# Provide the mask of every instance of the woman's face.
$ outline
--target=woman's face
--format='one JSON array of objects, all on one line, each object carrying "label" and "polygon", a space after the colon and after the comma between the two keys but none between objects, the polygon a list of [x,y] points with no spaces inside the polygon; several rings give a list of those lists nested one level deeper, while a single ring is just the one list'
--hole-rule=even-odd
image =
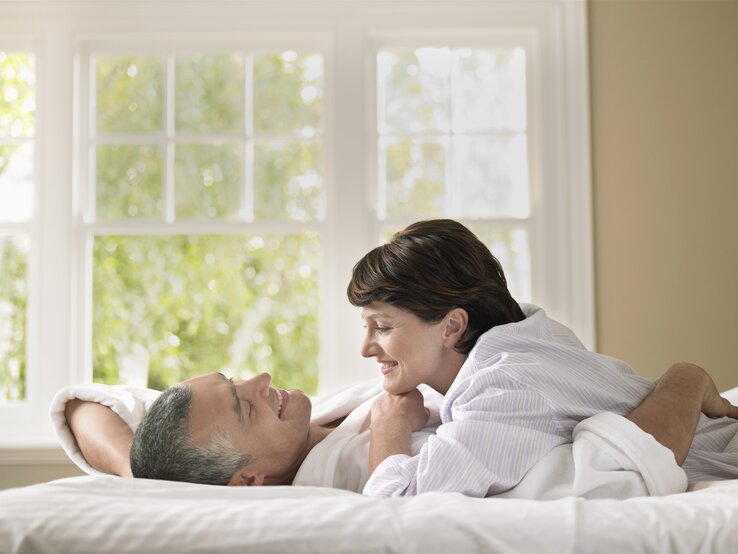
[{"label": "woman's face", "polygon": [[384,389],[392,394],[400,394],[408,392],[423,383],[444,394],[461,366],[458,361],[459,355],[449,347],[444,337],[445,321],[434,323],[427,323],[408,311],[383,302],[374,302],[362,309],[362,317],[365,323],[366,333],[361,352],[364,357],[374,357],[380,365],[380,370],[384,377]]},{"label": "woman's face", "polygon": [[215,433],[224,432],[230,437],[234,446],[241,452],[254,459],[254,467],[272,480],[293,473],[304,459],[310,424],[311,402],[301,390],[281,390],[270,386],[271,376],[266,372],[246,380],[231,380],[219,373],[211,373],[183,382],[191,388],[193,398],[190,413],[189,429],[193,439],[197,444],[205,444]]}]

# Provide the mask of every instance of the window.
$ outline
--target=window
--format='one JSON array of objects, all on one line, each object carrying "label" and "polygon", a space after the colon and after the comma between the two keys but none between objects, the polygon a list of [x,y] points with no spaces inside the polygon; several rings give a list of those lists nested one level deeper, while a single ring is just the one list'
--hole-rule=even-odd
[{"label": "window", "polygon": [[320,394],[376,374],[375,364],[360,357],[362,327],[359,313],[344,295],[353,263],[386,236],[423,217],[453,217],[469,225],[503,262],[516,298],[539,303],[593,346],[593,313],[587,101],[585,2],[562,0],[540,3],[493,1],[377,3],[363,0],[298,3],[244,1],[217,5],[195,0],[173,17],[171,3],[115,2],[78,3],[62,0],[46,5],[43,19],[29,3],[14,3],[0,21],[0,76],[0,400],[0,447],[54,445],[46,415],[53,393],[64,385],[84,381],[119,382],[160,387],[201,372],[225,369],[234,375],[270,370],[276,383]]},{"label": "window", "polygon": [[27,340],[28,336],[29,266],[33,229],[34,169],[34,140],[36,97],[34,54],[28,50],[3,50],[0,44],[0,404],[17,403],[26,399],[26,370],[28,363]]},{"label": "window", "polygon": [[[412,221],[426,218],[449,217],[465,221],[502,262],[514,297],[521,301],[530,301],[529,198],[527,120],[526,53],[524,35],[510,39],[503,46],[493,47],[494,35],[474,40],[491,45],[486,47],[450,47],[378,48],[376,56],[377,82],[377,214],[386,234],[390,235]],[[400,39],[384,38],[384,43]]]},{"label": "window", "polygon": [[255,371],[270,371],[276,386],[300,388],[315,395],[318,384],[318,279],[321,257],[320,222],[325,219],[322,150],[324,131],[324,54],[285,37],[281,49],[267,42],[243,49],[243,40],[199,41],[195,51],[188,42],[127,40],[81,43],[82,90],[94,91],[94,96],[79,98],[86,123],[81,152],[90,158],[83,161],[84,238],[89,257],[80,261],[92,270],[90,354],[93,382],[130,384],[160,389],[208,371],[223,370],[234,376],[248,376]]}]

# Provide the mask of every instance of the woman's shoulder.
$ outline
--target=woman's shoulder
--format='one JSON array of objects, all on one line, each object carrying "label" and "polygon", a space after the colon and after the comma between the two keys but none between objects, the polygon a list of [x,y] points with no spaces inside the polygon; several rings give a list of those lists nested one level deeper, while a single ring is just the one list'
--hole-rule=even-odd
[{"label": "woman's shoulder", "polygon": [[548,348],[552,346],[584,348],[574,332],[565,325],[547,315],[544,309],[532,304],[519,304],[527,318],[518,322],[510,323],[493,327],[480,336],[472,351],[476,350],[484,356],[490,350],[519,352],[534,351],[538,348]]}]

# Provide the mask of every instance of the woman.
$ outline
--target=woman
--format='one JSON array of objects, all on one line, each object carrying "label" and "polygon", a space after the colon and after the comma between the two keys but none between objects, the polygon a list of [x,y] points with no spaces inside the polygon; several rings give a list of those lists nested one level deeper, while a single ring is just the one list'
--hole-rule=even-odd
[{"label": "woman", "polygon": [[[655,436],[663,444],[679,444],[674,450],[692,482],[701,479],[738,477],[738,442],[734,452],[721,452],[738,430],[738,423],[731,420],[700,421],[692,450],[688,453],[693,429],[677,429],[655,423],[671,410],[655,401],[645,410],[635,409],[654,387],[654,383],[640,377],[624,362],[586,350],[569,329],[547,317],[544,311],[534,305],[519,305],[509,293],[501,265],[485,246],[464,226],[448,219],[417,222],[395,235],[391,242],[373,250],[355,265],[347,293],[350,303],[361,308],[367,331],[361,354],[378,360],[389,396],[376,403],[371,413],[370,479],[363,492],[373,495],[400,496],[435,490],[460,492],[474,496],[490,496],[512,489],[535,464],[555,447],[569,442],[577,422],[604,410],[626,415]],[[426,415],[415,388],[423,382],[445,396],[440,415],[442,424],[417,455],[412,456],[407,444],[411,432],[424,424]],[[671,371],[677,383],[704,391],[707,384],[697,367],[679,363]],[[738,417],[738,413],[711,389],[715,409],[707,415]]]}]

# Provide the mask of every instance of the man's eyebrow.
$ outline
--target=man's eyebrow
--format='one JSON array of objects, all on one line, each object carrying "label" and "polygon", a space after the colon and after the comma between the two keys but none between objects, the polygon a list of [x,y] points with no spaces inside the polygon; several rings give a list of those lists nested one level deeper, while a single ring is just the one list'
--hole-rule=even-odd
[{"label": "man's eyebrow", "polygon": [[238,415],[239,421],[243,422],[243,414],[240,402],[238,398],[237,391],[235,385],[231,379],[227,377],[221,372],[216,372],[229,383],[234,400],[234,409]]}]

